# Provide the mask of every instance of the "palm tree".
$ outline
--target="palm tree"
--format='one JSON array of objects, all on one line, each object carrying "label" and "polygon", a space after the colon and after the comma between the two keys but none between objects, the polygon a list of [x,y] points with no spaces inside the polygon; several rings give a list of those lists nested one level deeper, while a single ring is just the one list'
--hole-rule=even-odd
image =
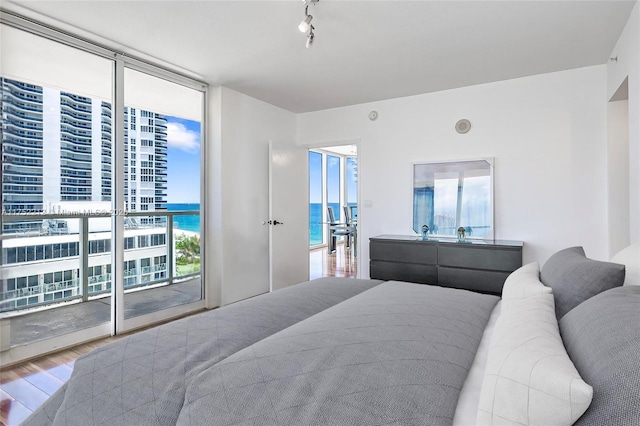
[{"label": "palm tree", "polygon": [[193,263],[195,259],[199,259],[200,255],[200,237],[197,235],[189,236],[183,235],[179,235],[176,239],[176,247],[177,255],[176,260],[178,263],[187,264]]}]

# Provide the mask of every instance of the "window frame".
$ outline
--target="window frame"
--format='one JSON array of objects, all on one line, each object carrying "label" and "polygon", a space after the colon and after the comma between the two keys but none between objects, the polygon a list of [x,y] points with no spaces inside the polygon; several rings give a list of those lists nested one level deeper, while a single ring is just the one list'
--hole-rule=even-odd
[{"label": "window frame", "polygon": [[[118,189],[111,196],[113,211],[121,210],[124,203],[124,192],[128,190],[124,183],[124,162],[126,162],[124,141],[128,126],[124,111],[124,68],[131,69],[201,92],[200,151],[200,219],[203,237],[207,228],[207,193],[206,165],[208,146],[208,84],[179,71],[174,70],[114,50],[94,42],[75,36],[52,27],[24,17],[9,11],[4,11],[0,16],[0,24],[15,28],[26,32],[112,61],[114,70],[112,85],[113,94],[112,101],[114,121],[113,126],[113,157],[117,158],[112,169],[113,176],[112,187]],[[112,215],[112,262],[114,266],[113,277],[114,282],[119,282],[118,289],[113,294],[112,307],[123,306],[123,295],[124,271],[122,267],[122,261],[124,257],[124,217],[120,215]],[[159,317],[165,313],[140,317],[126,325],[122,309],[116,309],[116,314],[109,325],[112,336],[137,327],[144,321],[153,323],[163,319]],[[199,273],[202,287],[202,298],[197,302],[174,308],[171,315],[176,315],[180,312],[188,312],[210,305],[206,270],[202,266]],[[201,257],[206,258],[206,238],[201,238]],[[55,259],[59,258],[62,250],[58,245],[58,251],[51,250],[51,258]],[[130,152],[136,152],[136,147],[132,144]],[[24,206],[29,210],[36,207]],[[48,254],[45,249],[44,258]]]}]

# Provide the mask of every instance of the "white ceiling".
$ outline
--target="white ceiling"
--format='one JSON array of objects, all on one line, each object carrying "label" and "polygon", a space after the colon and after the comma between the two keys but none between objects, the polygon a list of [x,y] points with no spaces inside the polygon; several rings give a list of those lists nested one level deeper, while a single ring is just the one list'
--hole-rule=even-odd
[{"label": "white ceiling", "polygon": [[605,63],[629,16],[635,1],[321,1],[310,9],[316,29],[316,39],[311,49],[305,49],[305,36],[296,29],[303,16],[304,6],[300,0],[276,1],[3,1],[3,8],[43,19],[41,14],[95,35],[126,52],[140,52],[195,73],[213,85],[223,85],[293,112],[304,112],[418,94],[592,65]]}]

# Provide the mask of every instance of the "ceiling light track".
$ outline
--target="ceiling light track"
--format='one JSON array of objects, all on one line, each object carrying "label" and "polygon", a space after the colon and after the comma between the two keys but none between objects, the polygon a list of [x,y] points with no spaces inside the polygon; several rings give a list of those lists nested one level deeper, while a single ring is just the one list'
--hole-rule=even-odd
[{"label": "ceiling light track", "polygon": [[306,48],[310,48],[314,40],[315,36],[314,31],[315,27],[311,23],[313,16],[308,13],[309,4],[314,5],[320,1],[318,0],[303,0],[303,4],[305,4],[305,17],[300,23],[298,27],[299,31],[307,34],[307,39],[305,44]]}]

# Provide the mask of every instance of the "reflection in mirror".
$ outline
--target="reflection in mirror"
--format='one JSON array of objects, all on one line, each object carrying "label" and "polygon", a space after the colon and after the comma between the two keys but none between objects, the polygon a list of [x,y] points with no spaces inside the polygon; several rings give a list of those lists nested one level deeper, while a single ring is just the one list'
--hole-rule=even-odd
[{"label": "reflection in mirror", "polygon": [[413,228],[415,232],[422,235],[423,226],[428,225],[428,236],[456,236],[458,227],[465,228],[467,238],[476,238],[493,239],[493,165],[491,160],[483,159],[481,160],[430,163],[413,164]]}]

